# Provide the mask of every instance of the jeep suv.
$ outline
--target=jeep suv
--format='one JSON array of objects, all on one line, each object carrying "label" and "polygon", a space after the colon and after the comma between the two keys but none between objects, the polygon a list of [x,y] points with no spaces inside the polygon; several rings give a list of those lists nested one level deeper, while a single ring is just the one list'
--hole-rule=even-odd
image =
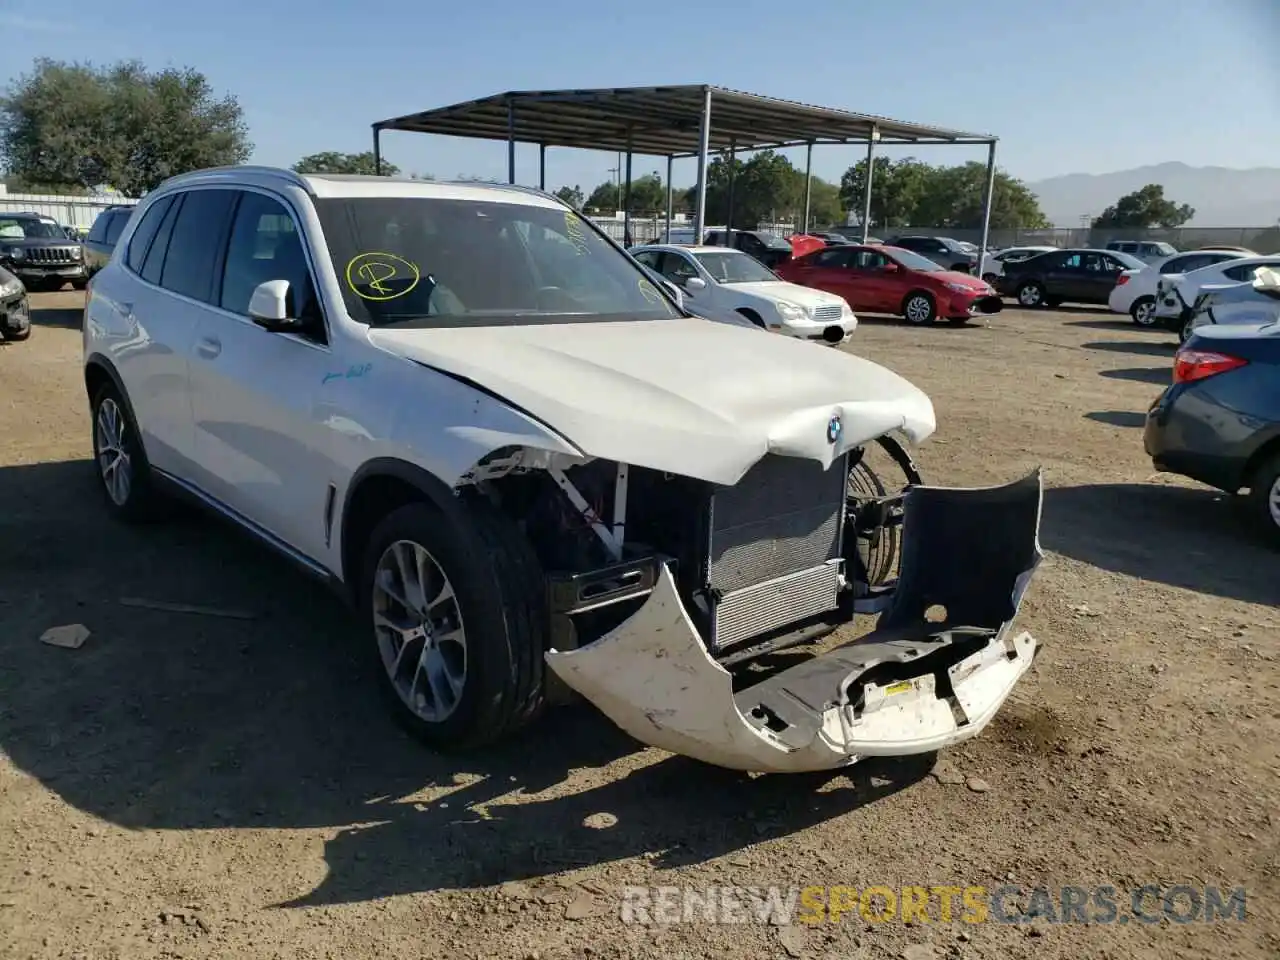
[{"label": "jeep suv", "polygon": [[28,290],[59,289],[69,281],[78,289],[83,289],[87,280],[81,243],[68,238],[64,229],[51,219],[32,213],[0,213],[0,264],[23,281]]},{"label": "jeep suv", "polygon": [[[926,752],[981,731],[1030,664],[1037,643],[1009,626],[1038,557],[1039,474],[990,490],[919,487],[854,497],[849,490],[867,448],[895,430],[918,442],[935,429],[930,399],[899,375],[849,354],[691,317],[620,247],[556,197],[516,187],[322,175],[246,166],[202,171],[168,180],[142,200],[90,288],[82,337],[93,446],[106,507],[124,521],[157,516],[169,494],[203,503],[334,587],[360,612],[365,648],[395,716],[430,744],[449,749],[496,739],[530,720],[549,698],[581,694],[641,741],[731,768],[781,771],[840,767],[869,754]],[[736,692],[727,667],[850,624],[856,611],[884,612],[878,630]],[[894,581],[868,575],[868,545],[896,544],[901,534],[901,571]]]}]

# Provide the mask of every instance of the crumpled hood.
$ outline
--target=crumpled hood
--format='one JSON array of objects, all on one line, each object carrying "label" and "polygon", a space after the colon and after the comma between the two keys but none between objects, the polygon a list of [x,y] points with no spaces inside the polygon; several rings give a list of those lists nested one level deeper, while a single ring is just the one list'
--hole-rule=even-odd
[{"label": "crumpled hood", "polygon": [[846,302],[837,295],[786,281],[778,280],[734,283],[725,285],[725,289],[738,293],[760,296],[772,301],[787,301],[809,309],[822,305],[842,305]]},{"label": "crumpled hood", "polygon": [[[375,328],[368,333],[371,344],[481,387],[548,425],[588,456],[624,462],[724,484],[733,484],[758,460],[769,452],[818,460],[827,466],[851,447],[898,428],[916,443],[930,435],[936,426],[932,403],[922,391],[890,370],[847,353],[772,334],[693,318],[650,321],[540,324],[423,329]],[[838,415],[841,429],[835,443],[828,440],[829,423]]]}]

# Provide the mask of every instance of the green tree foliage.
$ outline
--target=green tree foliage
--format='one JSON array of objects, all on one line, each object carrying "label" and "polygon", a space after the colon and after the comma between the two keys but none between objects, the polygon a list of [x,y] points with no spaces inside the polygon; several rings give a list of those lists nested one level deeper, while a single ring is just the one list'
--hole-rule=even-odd
[{"label": "green tree foliage", "polygon": [[[787,158],[771,149],[752,154],[746,161],[735,157],[733,164],[733,224],[727,224],[729,216],[730,166],[727,155],[714,158],[708,166],[706,220],[708,224],[731,226],[736,229],[754,229],[762,222],[799,221],[803,215],[805,176]],[[839,189],[815,176],[812,181],[810,203],[810,225],[824,225],[842,220]],[[696,206],[696,190],[690,187],[685,193],[685,203],[690,210]]]},{"label": "green tree foliage", "polygon": [[251,151],[241,107],[234,96],[217,97],[203,74],[188,68],[168,68],[152,73],[139,61],[126,61],[107,68],[38,59],[31,72],[15,79],[0,100],[0,154],[8,171],[26,182],[91,188],[106,184],[136,198],[171,176],[201,168],[245,162]]},{"label": "green tree foliage", "polygon": [[1148,184],[1140,189],[1122,197],[1112,206],[1106,208],[1093,222],[1094,228],[1177,228],[1188,222],[1195,215],[1195,209],[1186,204],[1179,205],[1165,198],[1163,185],[1157,184]]},{"label": "green tree foliage", "polygon": [[[871,222],[881,228],[910,226],[973,229],[981,228],[986,180],[986,164],[971,162],[957,166],[934,166],[910,157],[897,161],[878,156],[874,162],[871,195]],[[991,228],[1040,228],[1050,227],[1034,194],[1019,180],[997,169],[993,190]],[[861,213],[867,165],[865,159],[846,170],[841,179],[841,199],[848,209]]]},{"label": "green tree foliage", "polygon": [[[344,153],[333,151],[326,151],[302,157],[292,168],[295,172],[302,174],[330,174],[373,175],[377,173],[374,155],[372,151],[357,153]],[[381,165],[381,174],[385,176],[397,176],[401,169],[384,158]]]},{"label": "green tree foliage", "polygon": [[560,188],[554,192],[554,195],[575,209],[582,209],[584,202],[584,195],[579,185],[576,185],[572,187],[566,186]]},{"label": "green tree foliage", "polygon": [[[634,216],[656,216],[666,209],[666,188],[659,174],[653,173],[631,180],[630,212]],[[609,214],[624,209],[618,183],[607,181],[598,185],[586,199],[585,209],[595,212]]]}]

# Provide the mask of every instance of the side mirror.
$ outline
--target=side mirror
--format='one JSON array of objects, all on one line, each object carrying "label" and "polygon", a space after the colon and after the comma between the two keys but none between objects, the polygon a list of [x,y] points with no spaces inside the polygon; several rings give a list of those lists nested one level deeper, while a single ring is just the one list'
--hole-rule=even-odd
[{"label": "side mirror", "polygon": [[900,266],[896,263],[891,262],[884,264],[883,271],[887,273],[895,273],[900,272]]},{"label": "side mirror", "polygon": [[285,280],[270,280],[257,286],[251,296],[248,309],[249,315],[253,322],[271,332],[286,332],[298,329],[301,324],[297,319],[288,317],[287,302],[289,282]]},{"label": "side mirror", "polygon": [[685,288],[691,292],[700,291],[706,289],[707,285],[705,281],[700,277],[694,276],[685,281]]}]

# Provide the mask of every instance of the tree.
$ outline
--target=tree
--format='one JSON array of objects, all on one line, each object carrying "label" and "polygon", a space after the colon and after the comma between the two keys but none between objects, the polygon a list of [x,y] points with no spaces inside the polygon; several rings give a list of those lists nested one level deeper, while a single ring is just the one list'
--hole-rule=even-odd
[{"label": "tree", "polygon": [[554,195],[570,206],[576,209],[582,209],[584,202],[584,196],[580,187],[576,185],[572,187],[564,186],[555,191]]},{"label": "tree", "polygon": [[[804,175],[793,166],[788,159],[772,150],[764,150],[745,161],[735,157],[733,161],[733,222],[729,225],[729,195],[730,165],[727,155],[715,157],[707,167],[706,220],[707,224],[724,224],[736,229],[754,230],[759,223],[796,216],[802,203]],[[689,188],[685,193],[685,202],[691,210],[696,206],[696,188]]]},{"label": "tree", "polygon": [[189,68],[168,68],[151,73],[138,61],[127,61],[104,68],[39,59],[31,72],[14,80],[0,101],[0,153],[9,172],[28,182],[92,188],[110,184],[129,197],[138,197],[171,176],[205,167],[243,163],[251,152],[241,108],[234,96],[217,97],[203,74]]},{"label": "tree", "polygon": [[[934,166],[909,157],[896,162],[879,156],[875,159],[871,195],[871,222],[882,227],[909,226],[964,229],[981,229],[987,173],[986,164],[971,162],[957,166]],[[997,169],[992,192],[991,227],[1041,229],[1049,226],[1036,197],[1022,182]],[[849,209],[862,212],[866,165],[865,159],[846,170],[841,180],[841,198]]]},{"label": "tree", "polygon": [[[633,216],[656,216],[660,211],[665,211],[666,197],[666,189],[660,176],[656,172],[631,180],[630,211]],[[618,183],[606,181],[595,188],[585,201],[585,209],[611,214],[623,208],[623,199]]]},{"label": "tree", "polygon": [[[915,219],[916,209],[927,188],[927,183],[935,169],[911,156],[896,162],[887,157],[875,157],[872,170],[870,219],[873,224],[883,227],[911,225]],[[866,160],[862,160],[846,170],[841,178],[840,197],[846,209],[855,211],[860,220],[863,214],[867,165]]]},{"label": "tree", "polygon": [[[373,175],[377,173],[374,155],[372,151],[357,153],[344,153],[333,151],[326,151],[303,157],[291,167],[294,171],[301,174],[336,174]],[[395,176],[400,173],[400,168],[383,159],[381,165],[381,174],[385,176]]]},{"label": "tree", "polygon": [[839,186],[813,176],[810,189],[810,215],[808,224],[800,224],[798,219],[803,217],[803,205],[804,179],[803,174],[798,171],[800,181],[797,191],[799,205],[797,223],[801,230],[807,230],[819,226],[841,224],[845,221]]},{"label": "tree", "polygon": [[1148,229],[1153,227],[1176,228],[1188,222],[1195,215],[1195,209],[1186,204],[1179,205],[1165,198],[1163,185],[1158,184],[1148,184],[1140,189],[1122,197],[1112,206],[1106,208],[1093,222],[1094,228],[1137,228]]}]

